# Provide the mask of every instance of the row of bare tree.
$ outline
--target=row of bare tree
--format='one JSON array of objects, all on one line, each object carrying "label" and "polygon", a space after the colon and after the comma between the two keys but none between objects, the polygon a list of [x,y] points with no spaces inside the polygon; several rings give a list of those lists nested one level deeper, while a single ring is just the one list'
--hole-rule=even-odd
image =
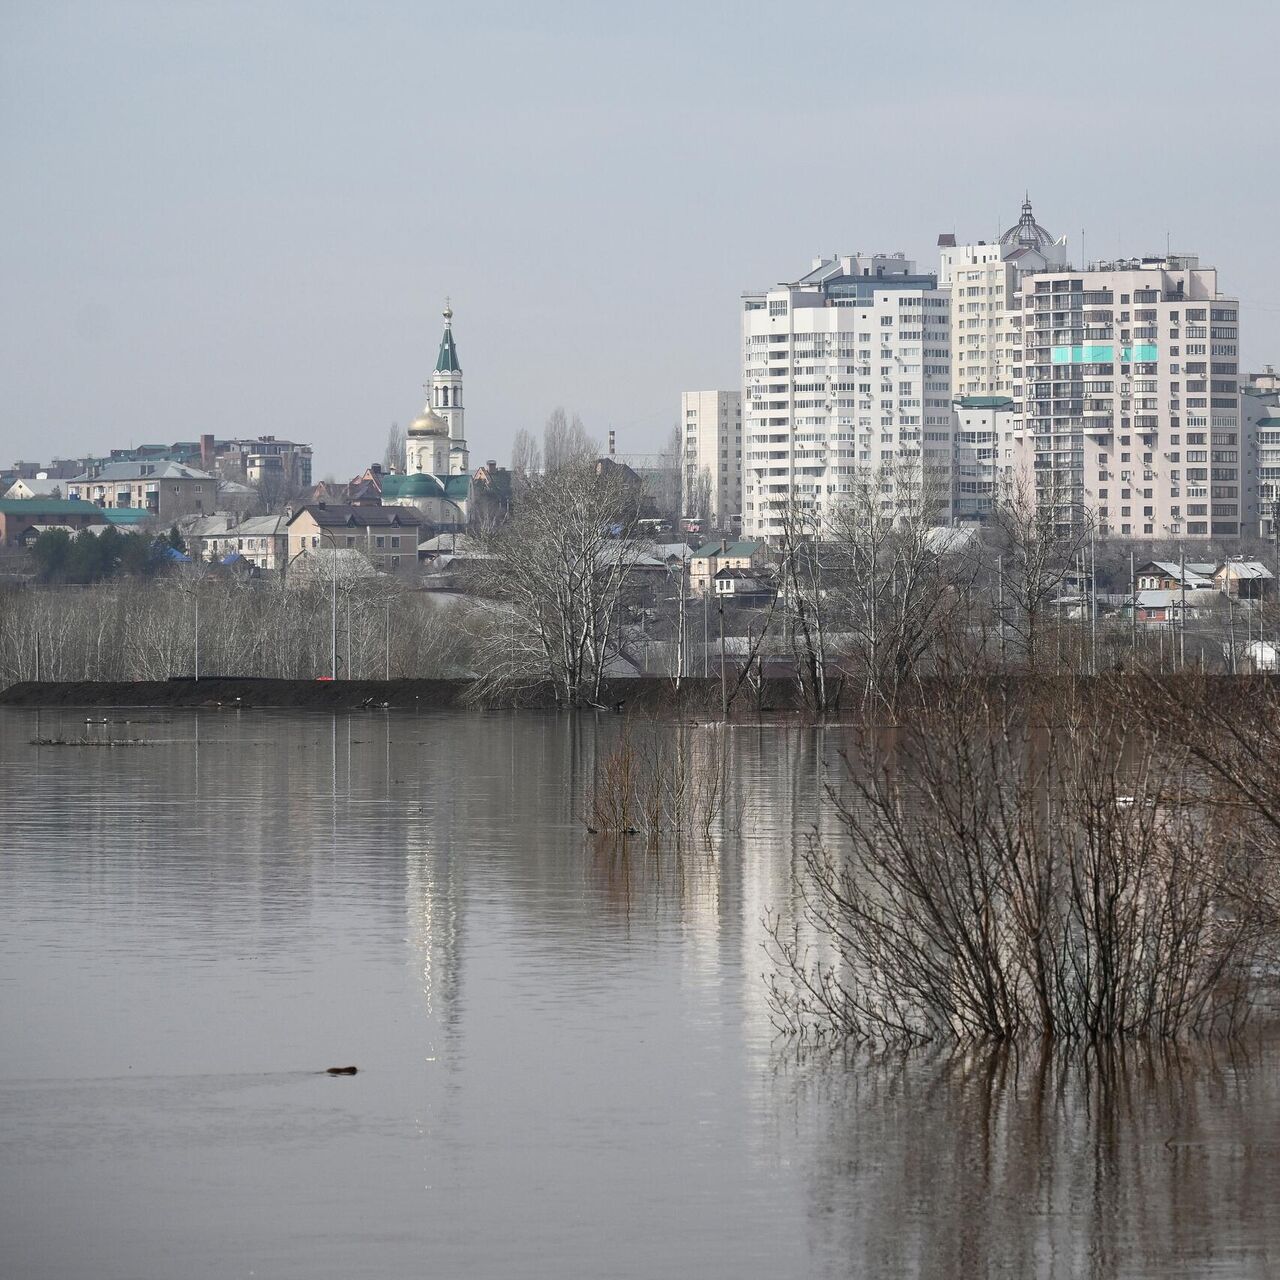
[{"label": "row of bare tree", "polygon": [[330,675],[336,665],[339,677],[364,678],[452,676],[467,659],[464,633],[449,625],[445,608],[387,578],[311,582],[286,589],[195,571],[156,580],[123,579],[90,588],[26,589],[9,593],[0,603],[0,686],[24,680],[154,680],[197,673],[307,679]]}]

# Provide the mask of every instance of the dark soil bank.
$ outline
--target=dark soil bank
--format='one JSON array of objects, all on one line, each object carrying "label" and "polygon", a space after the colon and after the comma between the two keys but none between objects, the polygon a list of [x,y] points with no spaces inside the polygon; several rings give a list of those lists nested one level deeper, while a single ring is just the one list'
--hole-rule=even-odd
[{"label": "dark soil bank", "polygon": [[[473,707],[468,680],[427,679],[324,681],[215,677],[142,682],[23,682],[0,691],[0,705],[19,707],[248,707],[334,711],[387,706],[394,708],[429,710]],[[605,709],[662,711],[672,709],[718,711],[720,696],[719,680],[684,680],[678,700],[670,680],[663,678],[637,678],[607,682],[599,701]],[[796,696],[794,681],[767,681],[759,710],[786,710],[795,706]],[[555,709],[557,703],[553,688],[520,698],[520,706]],[[733,711],[740,716],[757,710],[755,696],[740,693]]]}]

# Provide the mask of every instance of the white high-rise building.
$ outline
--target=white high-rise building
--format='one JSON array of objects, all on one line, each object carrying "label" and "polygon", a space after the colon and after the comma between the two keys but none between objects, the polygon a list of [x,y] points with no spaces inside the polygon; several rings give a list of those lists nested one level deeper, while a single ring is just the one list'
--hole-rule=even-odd
[{"label": "white high-rise building", "polygon": [[1241,439],[1239,380],[1239,303],[1218,293],[1217,273],[1188,254],[1100,263],[1084,271],[1062,270],[1022,277],[1019,288],[1023,379],[1015,382],[1013,397],[1023,451],[1042,501],[1054,503],[1066,524],[1086,511],[1096,518],[1099,533],[1122,537],[1182,539],[1239,536],[1245,514],[1246,461]]},{"label": "white high-rise building", "polygon": [[[818,259],[801,279],[743,295],[744,534],[752,539],[780,534],[783,509],[791,505],[816,524],[863,479],[875,475],[883,508],[890,511],[907,496],[896,492],[898,464],[936,482],[936,489],[949,496],[952,457],[949,296],[932,274],[922,274],[901,254]],[[950,506],[945,497],[936,519],[949,522]]]},{"label": "white high-rise building", "polygon": [[1015,392],[1022,388],[1020,282],[1029,275],[1062,268],[1066,261],[1066,239],[1056,239],[1036,221],[1028,197],[1022,206],[1019,222],[1006,230],[997,241],[958,245],[954,235],[939,236],[939,285],[950,289],[952,341],[951,381],[955,400],[954,518],[959,522],[985,522],[1003,479],[1017,464],[1013,406]]},{"label": "white high-rise building", "polygon": [[1029,198],[1024,201],[1019,222],[1005,231],[997,242],[956,245],[954,235],[939,236],[939,286],[951,289],[952,343],[952,394],[965,397],[1013,396],[1015,368],[1020,352],[1019,336],[1021,312],[1017,297],[1019,282],[1024,276],[1066,266],[1066,237],[1056,239],[1035,220]]},{"label": "white high-rise building", "polygon": [[743,461],[742,404],[740,390],[684,391],[681,399],[682,464],[681,469],[682,513],[686,518],[709,522],[709,527],[731,531],[741,520],[743,493]]}]

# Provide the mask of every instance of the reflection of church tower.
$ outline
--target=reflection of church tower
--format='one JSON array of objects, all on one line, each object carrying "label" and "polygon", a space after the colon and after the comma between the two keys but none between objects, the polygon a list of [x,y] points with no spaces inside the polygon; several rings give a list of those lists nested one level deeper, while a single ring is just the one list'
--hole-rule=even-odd
[{"label": "reflection of church tower", "polygon": [[469,473],[469,455],[465,439],[462,371],[458,358],[452,332],[452,310],[447,299],[444,314],[445,324],[431,386],[433,410],[447,423],[448,447],[448,473],[456,475]]}]

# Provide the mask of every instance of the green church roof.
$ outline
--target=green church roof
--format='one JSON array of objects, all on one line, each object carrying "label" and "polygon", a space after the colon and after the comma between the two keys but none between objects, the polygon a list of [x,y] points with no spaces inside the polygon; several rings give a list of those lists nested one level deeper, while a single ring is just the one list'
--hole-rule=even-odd
[{"label": "green church roof", "polygon": [[440,345],[436,368],[436,372],[462,372],[459,362],[451,328],[451,324],[447,319]]},{"label": "green church roof", "polygon": [[421,471],[406,475],[387,475],[382,478],[382,496],[384,501],[425,497],[438,497],[442,495],[443,487],[440,481],[433,475]]},{"label": "green church roof", "polygon": [[470,489],[470,476],[465,474],[451,475],[445,480],[445,491],[448,498],[455,501],[464,501],[469,497]]}]

